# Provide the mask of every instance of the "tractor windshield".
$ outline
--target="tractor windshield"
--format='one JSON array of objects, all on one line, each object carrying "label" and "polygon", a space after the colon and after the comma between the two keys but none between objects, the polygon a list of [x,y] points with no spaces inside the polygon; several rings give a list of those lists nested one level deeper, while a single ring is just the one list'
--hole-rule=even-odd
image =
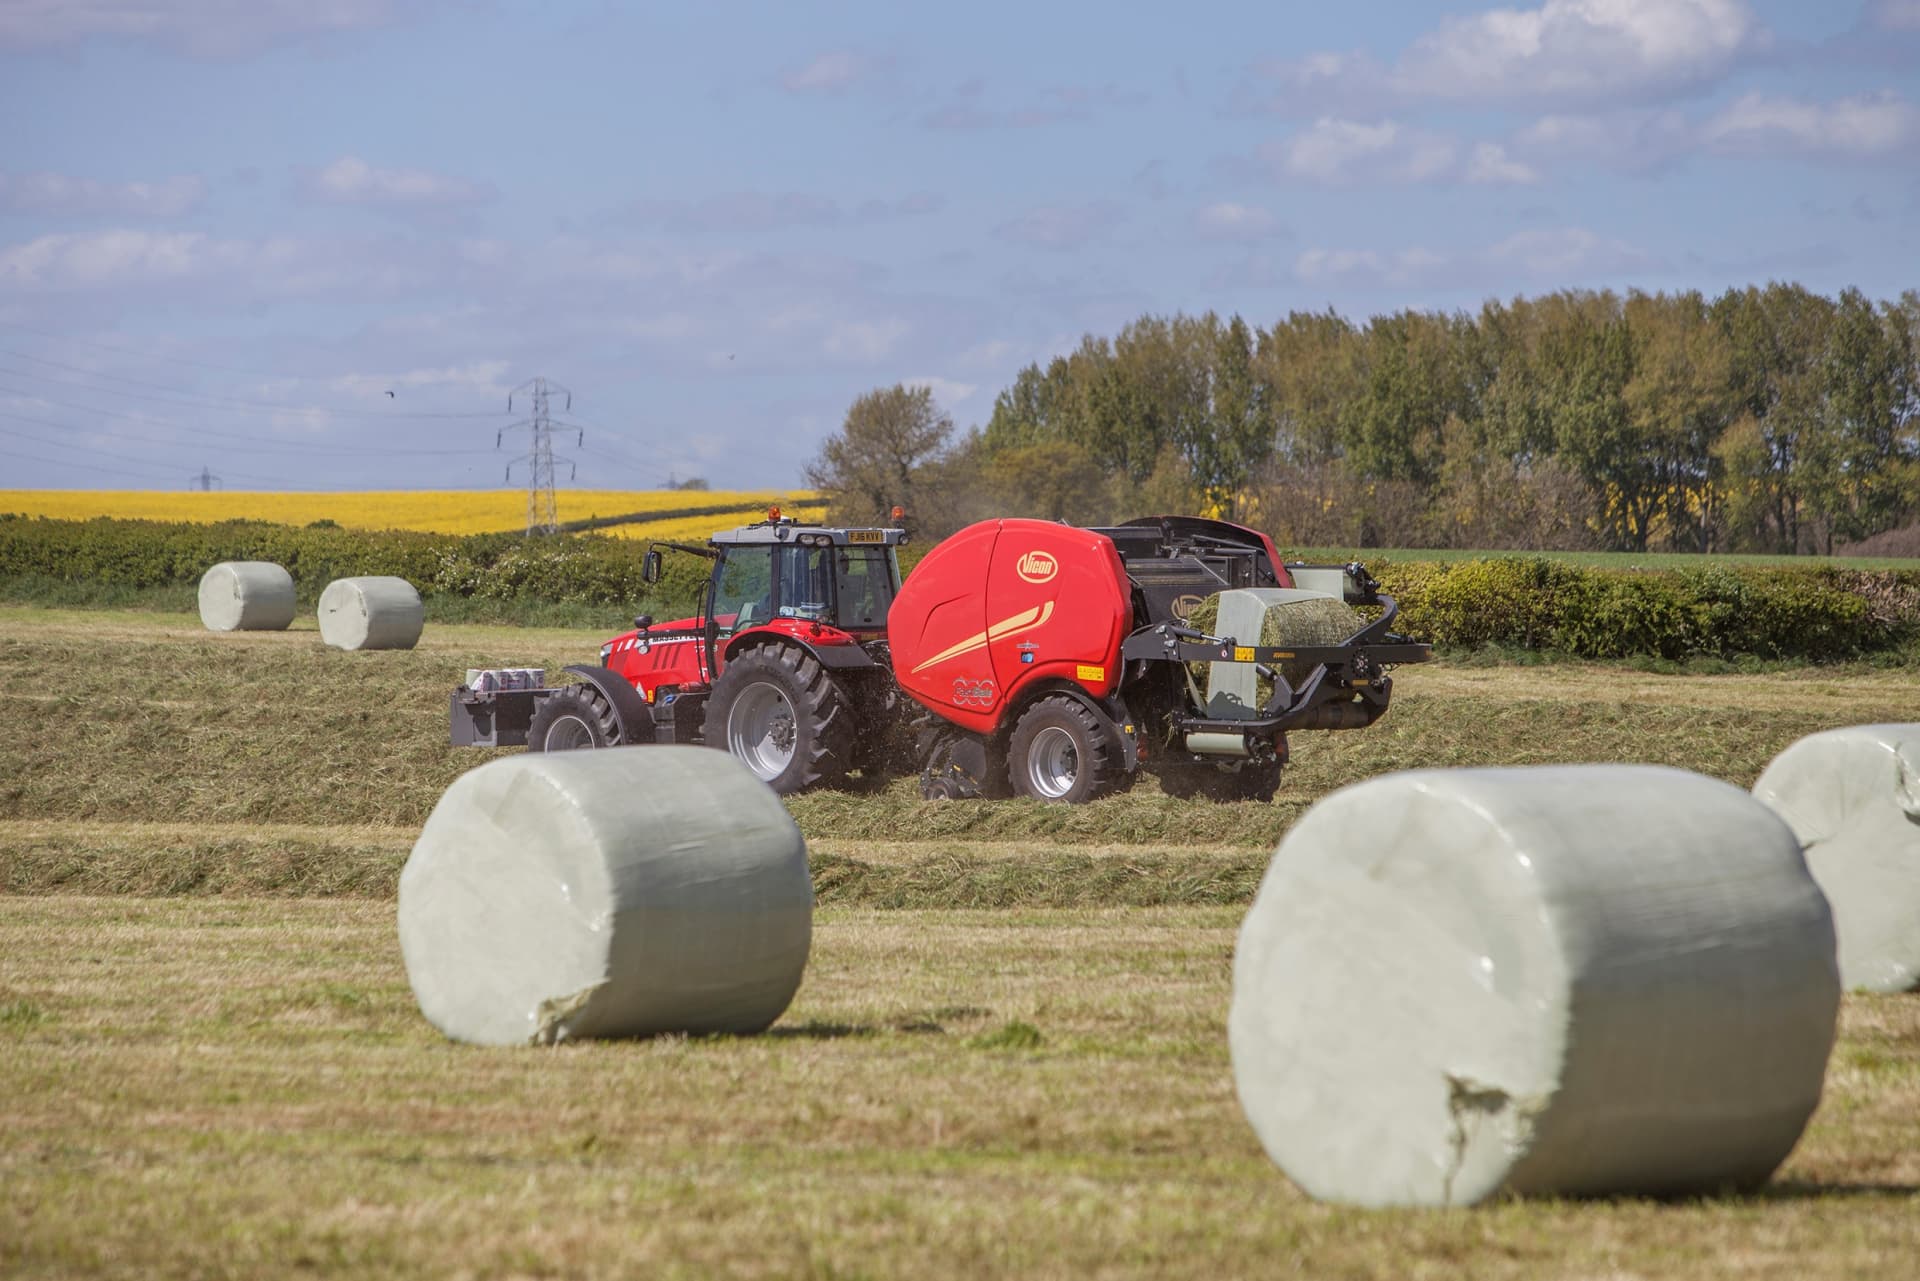
[{"label": "tractor windshield", "polygon": [[777,553],[780,570],[780,586],[778,612],[781,616],[806,619],[812,621],[831,621],[832,605],[830,574],[831,548],[810,546],[787,546],[779,548]]},{"label": "tractor windshield", "polygon": [[841,547],[833,550],[838,603],[838,625],[847,630],[884,627],[897,585],[897,577],[890,548],[880,547]]}]

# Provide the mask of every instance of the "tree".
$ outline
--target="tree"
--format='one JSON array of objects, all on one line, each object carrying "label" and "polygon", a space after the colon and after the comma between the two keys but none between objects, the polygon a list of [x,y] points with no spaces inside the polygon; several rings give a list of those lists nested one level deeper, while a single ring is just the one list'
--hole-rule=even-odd
[{"label": "tree", "polygon": [[953,431],[952,419],[934,404],[929,387],[898,385],[869,392],[853,401],[841,431],[824,443],[818,456],[802,469],[806,484],[826,494],[831,519],[843,525],[885,523],[894,504],[916,512],[929,491],[933,470],[942,459]]}]

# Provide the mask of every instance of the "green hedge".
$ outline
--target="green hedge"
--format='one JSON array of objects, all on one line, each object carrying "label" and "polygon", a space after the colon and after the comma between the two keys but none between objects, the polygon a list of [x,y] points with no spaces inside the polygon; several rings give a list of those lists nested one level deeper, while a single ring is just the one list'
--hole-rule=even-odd
[{"label": "green hedge", "polygon": [[708,574],[708,561],[667,553],[663,581],[650,587],[641,580],[646,542],[595,536],[536,538],[507,534],[456,536],[397,531],[371,532],[320,526],[298,527],[255,522],[200,524],[97,519],[81,521],[0,517],[0,577],[34,577],[144,588],[196,583],[207,567],[220,561],[257,559],[278,562],[291,572],[303,599],[311,601],[334,578],[361,575],[394,575],[411,581],[423,594],[485,599],[535,598],[552,602],[615,605],[660,610],[691,609]]},{"label": "green hedge", "polygon": [[1513,647],[1595,658],[1647,655],[1667,658],[1756,656],[1769,659],[1838,660],[1897,649],[1920,637],[1920,572],[1891,570],[1859,571],[1820,565],[1750,568],[1715,566],[1682,570],[1621,570],[1585,568],[1549,559],[1511,557],[1452,562],[1375,562],[1368,567],[1402,606],[1399,629],[1443,648]]},{"label": "green hedge", "polygon": [[[1456,561],[1375,561],[1368,566],[1403,607],[1398,629],[1443,648],[1512,647],[1594,658],[1711,656],[1826,661],[1894,650],[1920,641],[1920,571],[1852,570],[1823,565],[1659,570],[1595,569],[1535,556]],[[335,577],[386,573],[407,578],[425,594],[486,600],[534,600],[645,609],[662,618],[693,611],[709,572],[707,560],[668,552],[662,581],[650,588],[640,578],[646,543],[589,535],[536,538],[498,534],[465,537],[237,522],[197,524],[100,519],[76,521],[0,516],[0,578],[35,578],[140,588],[192,585],[208,566],[223,560],[262,559],[285,565],[308,601]],[[929,545],[918,541],[902,550],[902,566],[910,570]]]}]

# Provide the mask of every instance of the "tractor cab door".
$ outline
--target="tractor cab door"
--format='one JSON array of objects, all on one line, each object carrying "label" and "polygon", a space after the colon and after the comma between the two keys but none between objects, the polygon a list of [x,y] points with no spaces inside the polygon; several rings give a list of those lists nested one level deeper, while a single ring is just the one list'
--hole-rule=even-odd
[{"label": "tractor cab door", "polygon": [[705,606],[706,657],[711,676],[718,674],[718,657],[726,641],[740,630],[769,621],[774,612],[774,547],[770,545],[736,544],[723,547],[710,580]]}]

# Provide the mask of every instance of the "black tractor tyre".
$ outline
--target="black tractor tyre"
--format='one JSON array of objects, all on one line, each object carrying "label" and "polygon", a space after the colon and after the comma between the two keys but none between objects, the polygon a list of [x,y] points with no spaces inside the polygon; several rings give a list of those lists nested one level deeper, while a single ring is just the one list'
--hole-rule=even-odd
[{"label": "black tractor tyre", "polygon": [[705,711],[704,743],[731,753],[776,792],[785,795],[843,780],[851,765],[856,730],[853,704],[846,691],[814,656],[797,646],[774,643],[749,647],[730,660],[713,686]]},{"label": "black tractor tyre", "polygon": [[1278,790],[1282,769],[1278,762],[1259,763],[1247,761],[1238,764],[1185,762],[1169,763],[1160,767],[1157,774],[1163,793],[1183,799],[1202,798],[1218,802],[1253,801],[1263,803],[1271,802]]},{"label": "black tractor tyre", "polygon": [[1046,801],[1072,804],[1090,801],[1112,789],[1120,772],[1117,748],[1097,716],[1075,698],[1057,695],[1040,699],[1019,717],[1009,741],[1007,775],[1014,794]]},{"label": "black tractor tyre", "polygon": [[610,702],[591,685],[568,685],[541,700],[529,722],[527,745],[531,753],[600,748],[618,745],[621,741],[620,727]]}]

